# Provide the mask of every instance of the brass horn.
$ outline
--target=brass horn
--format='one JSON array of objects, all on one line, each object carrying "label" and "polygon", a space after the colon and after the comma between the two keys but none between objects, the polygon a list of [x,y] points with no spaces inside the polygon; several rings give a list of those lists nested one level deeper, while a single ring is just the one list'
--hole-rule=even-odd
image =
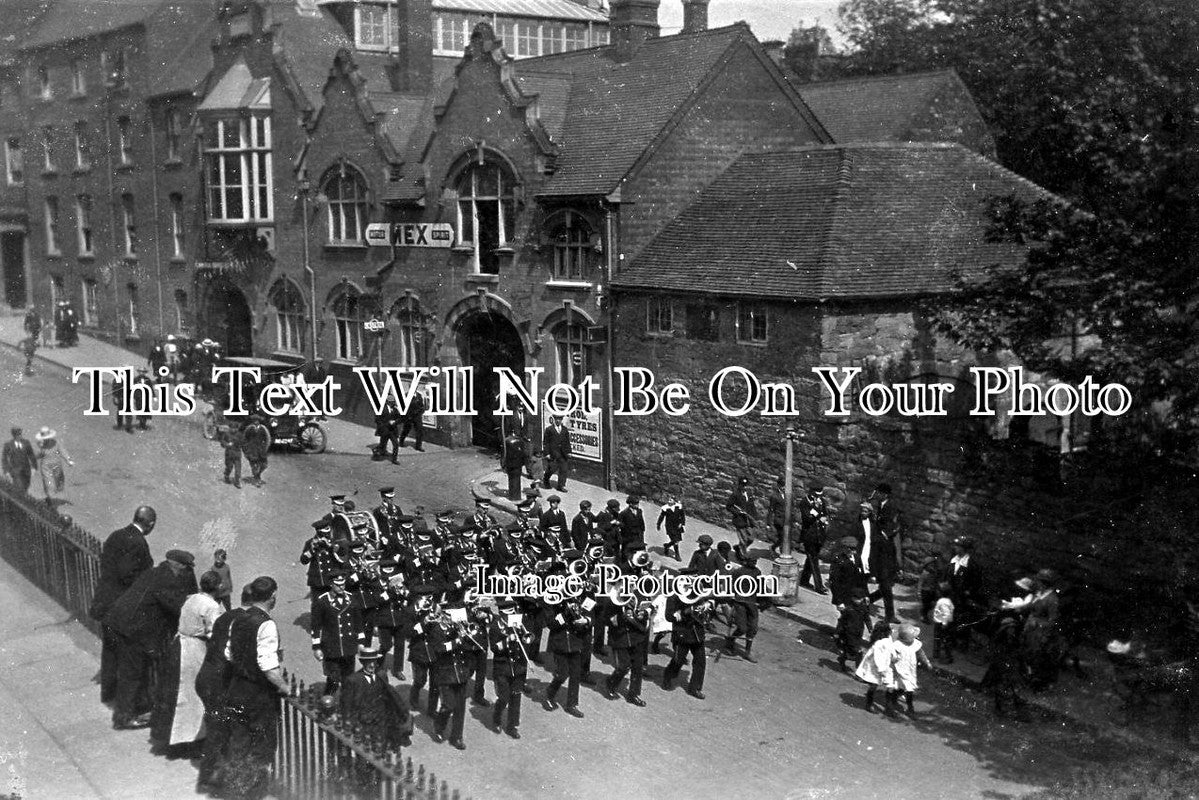
[{"label": "brass horn", "polygon": [[604,555],[604,546],[602,545],[595,545],[587,549],[586,554],[587,558],[594,562],[600,561]]},{"label": "brass horn", "polygon": [[587,575],[590,570],[589,565],[584,559],[577,559],[570,562],[568,566],[569,573],[581,578]]}]

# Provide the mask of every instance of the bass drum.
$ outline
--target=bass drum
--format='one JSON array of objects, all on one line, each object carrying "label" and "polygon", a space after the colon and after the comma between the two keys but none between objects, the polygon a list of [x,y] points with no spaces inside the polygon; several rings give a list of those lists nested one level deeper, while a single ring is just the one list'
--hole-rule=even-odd
[{"label": "bass drum", "polygon": [[375,518],[370,511],[356,511],[332,514],[332,535],[334,540],[365,540],[377,545],[383,540]]}]

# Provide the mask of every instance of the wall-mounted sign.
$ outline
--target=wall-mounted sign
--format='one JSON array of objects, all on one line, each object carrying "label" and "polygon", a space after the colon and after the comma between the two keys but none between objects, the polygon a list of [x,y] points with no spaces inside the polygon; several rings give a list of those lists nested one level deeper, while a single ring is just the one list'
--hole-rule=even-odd
[{"label": "wall-mounted sign", "polygon": [[365,330],[372,333],[380,333],[385,327],[385,322],[376,318],[373,318],[362,323]]},{"label": "wall-mounted sign", "polygon": [[[603,462],[602,434],[602,421],[601,412],[590,414],[577,410],[564,417],[564,427],[570,432],[571,446],[571,457],[589,461]],[[548,404],[542,404],[542,419],[548,422],[552,414]]]},{"label": "wall-mounted sign", "polygon": [[366,240],[368,245],[377,246],[389,246],[393,244],[398,247],[443,248],[451,248],[454,240],[454,225],[447,223],[370,223],[366,230]]}]

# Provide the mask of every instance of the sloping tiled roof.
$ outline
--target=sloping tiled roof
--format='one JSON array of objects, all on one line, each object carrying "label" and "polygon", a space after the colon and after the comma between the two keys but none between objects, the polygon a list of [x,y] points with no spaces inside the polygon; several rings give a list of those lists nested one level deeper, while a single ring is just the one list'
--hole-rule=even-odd
[{"label": "sloping tiled roof", "polygon": [[[295,78],[306,100],[316,112],[323,104],[323,91],[336,53],[342,48],[353,50],[353,43],[326,8],[320,7],[317,17],[299,14],[294,0],[273,0],[273,18],[282,28],[276,39],[276,50],[281,52],[288,69]],[[372,85],[382,89],[388,86],[387,81],[377,84],[372,80]],[[363,54],[355,53],[356,58]],[[369,57],[366,62],[373,63]]]},{"label": "sloping tiled roof", "polygon": [[[542,97],[541,116],[551,127],[556,119],[564,119],[557,141],[563,146],[556,173],[540,195],[606,194],[612,192],[680,107],[691,96],[739,37],[750,35],[747,28],[740,24],[689,35],[679,35],[647,40],[628,63],[617,63],[609,46],[523,60],[518,65],[517,74],[557,74],[571,77],[571,88],[565,111],[560,106],[564,94],[559,87]],[[528,88],[545,91],[549,82],[532,78]]]},{"label": "sloping tiled roof", "polygon": [[455,11],[473,14],[544,18],[585,22],[598,22],[607,24],[609,15],[604,11],[589,8],[569,0],[434,0],[433,7],[436,11]]},{"label": "sloping tiled roof", "polygon": [[[171,0],[54,0],[39,23],[21,46],[23,50],[65,41],[83,38],[146,22],[158,8]],[[173,0],[177,2],[192,2],[192,0]]]},{"label": "sloping tiled roof", "polygon": [[515,77],[521,92],[527,96],[537,95],[540,120],[546,130],[555,141],[560,141],[566,118],[571,86],[571,76],[558,73],[540,73],[519,69]]},{"label": "sloping tiled roof", "polygon": [[150,32],[147,38],[149,73],[149,92],[150,96],[196,91],[213,67],[212,43],[218,33],[218,23],[215,15],[206,3],[170,3],[159,9],[150,22]]},{"label": "sloping tiled roof", "polygon": [[221,77],[214,87],[209,90],[198,110],[203,111],[271,108],[271,100],[269,92],[270,78],[254,79],[243,59],[239,58]]},{"label": "sloping tiled roof", "polygon": [[0,64],[6,64],[13,60],[17,51],[28,44],[29,34],[40,22],[43,16],[48,10],[52,0],[8,0],[3,6],[5,17],[4,31],[0,35]]},{"label": "sloping tiled roof", "polygon": [[809,301],[927,294],[948,291],[953,269],[969,274],[993,263],[1013,263],[1019,253],[1010,246],[985,242],[987,197],[1014,193],[1030,200],[1050,194],[959,144],[895,144],[831,145],[743,155],[657,236],[613,282],[618,287],[790,298]]},{"label": "sloping tiled roof", "polygon": [[796,85],[797,90],[837,143],[894,141],[905,137],[915,120],[928,110],[938,92],[949,82],[958,80],[952,69],[932,72],[892,75]]}]

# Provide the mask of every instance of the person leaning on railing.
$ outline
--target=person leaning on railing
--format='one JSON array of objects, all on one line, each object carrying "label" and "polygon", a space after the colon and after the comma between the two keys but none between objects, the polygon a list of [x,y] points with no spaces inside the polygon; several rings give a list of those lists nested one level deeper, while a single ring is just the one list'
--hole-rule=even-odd
[{"label": "person leaning on railing", "polygon": [[289,692],[282,674],[282,653],[277,626],[270,614],[277,601],[277,582],[269,576],[260,576],[250,583],[250,607],[233,621],[226,650],[232,673],[226,698],[230,719],[229,763],[225,788],[227,794],[252,799],[265,797],[277,742],[277,721],[280,709],[278,697]]}]

